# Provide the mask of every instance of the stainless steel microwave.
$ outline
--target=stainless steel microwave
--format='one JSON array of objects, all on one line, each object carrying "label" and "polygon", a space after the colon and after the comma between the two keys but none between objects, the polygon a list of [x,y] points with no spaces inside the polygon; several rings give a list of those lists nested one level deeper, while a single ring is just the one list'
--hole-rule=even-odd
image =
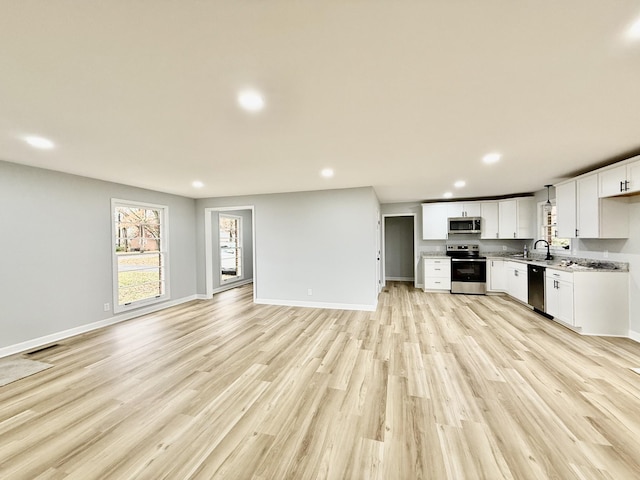
[{"label": "stainless steel microwave", "polygon": [[453,217],[448,219],[448,234],[477,234],[481,233],[481,217]]}]

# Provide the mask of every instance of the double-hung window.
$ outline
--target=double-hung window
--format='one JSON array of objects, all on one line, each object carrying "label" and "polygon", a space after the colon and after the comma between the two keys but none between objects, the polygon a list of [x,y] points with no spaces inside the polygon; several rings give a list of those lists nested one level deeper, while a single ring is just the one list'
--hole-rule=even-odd
[{"label": "double-hung window", "polygon": [[164,206],[112,199],[113,229],[113,260],[114,312],[119,312],[163,300],[168,298],[168,247],[167,243],[168,233],[168,207]]}]

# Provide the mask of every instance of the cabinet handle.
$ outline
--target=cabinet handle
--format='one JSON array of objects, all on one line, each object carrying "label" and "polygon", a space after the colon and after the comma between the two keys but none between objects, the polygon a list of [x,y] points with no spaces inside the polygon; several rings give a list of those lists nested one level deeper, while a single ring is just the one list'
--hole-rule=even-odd
[{"label": "cabinet handle", "polygon": [[493,268],[494,264],[494,261],[491,261],[491,265]]},{"label": "cabinet handle", "polygon": [[496,232],[496,239],[499,238],[499,233]]},{"label": "cabinet handle", "polygon": [[623,192],[624,190],[624,182],[622,181],[620,181],[620,192]]},{"label": "cabinet handle", "polygon": [[575,229],[575,237],[577,238],[579,236],[578,233],[578,229]]},{"label": "cabinet handle", "polygon": [[516,238],[516,232],[514,232],[513,237],[514,238]]},{"label": "cabinet handle", "polygon": [[629,181],[625,181],[625,191],[627,191],[631,188],[629,188],[629,184],[630,182]]}]

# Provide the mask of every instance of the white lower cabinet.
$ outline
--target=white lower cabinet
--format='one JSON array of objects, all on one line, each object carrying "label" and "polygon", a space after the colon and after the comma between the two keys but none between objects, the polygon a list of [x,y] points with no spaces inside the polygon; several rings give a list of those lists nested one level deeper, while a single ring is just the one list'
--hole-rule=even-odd
[{"label": "white lower cabinet", "polygon": [[580,271],[568,272],[547,268],[545,279],[545,298],[546,312],[565,324],[574,327],[583,334],[624,336],[628,336],[629,310],[629,296],[628,273],[607,271],[591,272]]},{"label": "white lower cabinet", "polygon": [[505,261],[500,259],[493,259],[488,261],[487,290],[495,292],[505,292],[507,289]]},{"label": "white lower cabinet", "polygon": [[570,325],[575,326],[574,313],[574,304],[573,273],[549,269],[547,269],[545,275],[545,309],[548,314],[561,321]]},{"label": "white lower cabinet", "polygon": [[449,258],[423,258],[423,275],[424,279],[423,288],[424,291],[450,291],[451,287],[451,263]]},{"label": "white lower cabinet", "polygon": [[507,261],[506,264],[506,286],[508,294],[524,303],[528,303],[528,278],[527,265],[519,262]]}]

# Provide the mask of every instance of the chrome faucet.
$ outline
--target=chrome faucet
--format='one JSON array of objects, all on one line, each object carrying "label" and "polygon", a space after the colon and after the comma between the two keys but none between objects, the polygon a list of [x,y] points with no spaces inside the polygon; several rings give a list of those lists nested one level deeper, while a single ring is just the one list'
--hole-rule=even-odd
[{"label": "chrome faucet", "polygon": [[538,243],[543,242],[546,244],[547,251],[546,255],[545,260],[552,260],[553,258],[550,253],[550,247],[549,242],[543,239],[539,239],[541,240],[537,240],[534,244],[534,249],[535,249]]}]

